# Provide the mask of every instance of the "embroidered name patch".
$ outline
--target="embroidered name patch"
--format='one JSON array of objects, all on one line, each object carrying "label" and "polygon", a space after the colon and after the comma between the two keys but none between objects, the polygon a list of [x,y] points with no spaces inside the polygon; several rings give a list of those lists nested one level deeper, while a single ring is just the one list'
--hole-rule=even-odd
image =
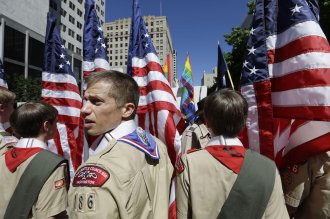
[{"label": "embroidered name patch", "polygon": [[75,174],[72,185],[75,187],[79,186],[98,187],[102,186],[110,177],[110,175],[107,171],[100,167],[99,166],[89,165],[90,166],[85,166],[83,167]]}]

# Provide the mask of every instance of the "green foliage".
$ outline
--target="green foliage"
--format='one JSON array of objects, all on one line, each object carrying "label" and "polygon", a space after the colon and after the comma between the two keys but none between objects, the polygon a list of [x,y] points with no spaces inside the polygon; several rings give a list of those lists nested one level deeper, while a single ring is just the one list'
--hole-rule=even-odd
[{"label": "green foliage", "polygon": [[326,36],[329,42],[330,36],[330,0],[321,0],[319,1],[320,13],[320,25]]},{"label": "green foliage", "polygon": [[17,102],[37,101],[40,100],[41,94],[41,78],[35,78],[29,77],[25,80],[24,75],[15,73],[14,74],[10,74],[7,79],[8,85],[10,90],[14,92],[16,94],[17,98],[16,97]]}]

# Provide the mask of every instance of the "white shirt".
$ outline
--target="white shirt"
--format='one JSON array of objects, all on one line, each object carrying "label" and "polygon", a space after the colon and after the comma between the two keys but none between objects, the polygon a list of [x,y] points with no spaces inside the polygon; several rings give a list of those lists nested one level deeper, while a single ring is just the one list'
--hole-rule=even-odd
[{"label": "white shirt", "polygon": [[20,148],[26,148],[37,147],[47,150],[49,150],[46,143],[35,138],[23,138],[19,139],[19,140],[15,146],[15,147]]},{"label": "white shirt", "polygon": [[89,149],[89,155],[92,156],[97,154],[103,150],[107,147],[109,141],[114,138],[114,139],[118,139],[131,133],[136,130],[137,126],[134,120],[128,120],[130,121],[125,121],[123,122],[118,126],[114,129],[109,132],[104,134],[105,135],[100,136],[100,141],[96,140],[94,145],[93,143]]},{"label": "white shirt", "polygon": [[232,145],[239,146],[243,146],[243,145],[239,139],[237,138],[226,138],[220,135],[221,136],[215,136],[210,139],[206,146],[217,145],[226,145],[230,146],[230,145],[234,146]]}]

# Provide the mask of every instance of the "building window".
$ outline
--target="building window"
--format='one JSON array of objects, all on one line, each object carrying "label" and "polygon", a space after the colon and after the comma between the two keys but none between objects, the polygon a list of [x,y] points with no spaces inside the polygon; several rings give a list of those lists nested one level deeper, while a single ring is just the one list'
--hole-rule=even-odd
[{"label": "building window", "polygon": [[70,14],[69,16],[69,21],[73,24],[75,24],[75,20]]},{"label": "building window", "polygon": [[66,32],[66,27],[63,23],[62,25],[62,31],[65,32]]},{"label": "building window", "polygon": [[75,6],[70,0],[69,5],[69,7],[73,10],[75,10]]},{"label": "building window", "polygon": [[77,47],[76,48],[76,53],[80,55],[81,55],[81,49]]},{"label": "building window", "polygon": [[77,27],[80,29],[82,29],[82,24],[81,23],[77,21]]},{"label": "building window", "polygon": [[78,9],[77,10],[77,14],[81,17],[82,17],[82,11]]},{"label": "building window", "polygon": [[69,28],[69,35],[74,38],[74,31]]},{"label": "building window", "polygon": [[8,26],[5,26],[4,49],[4,54],[6,58],[9,58],[15,60],[15,61],[24,62],[25,52],[25,34],[22,33]]},{"label": "building window", "polygon": [[68,49],[72,51],[73,53],[74,51],[74,45],[69,42],[68,45]]},{"label": "building window", "polygon": [[40,57],[43,57],[39,54],[42,54],[44,50],[44,43],[41,42],[31,37],[29,37],[29,65],[30,65],[41,68],[43,67],[43,58]]},{"label": "building window", "polygon": [[82,42],[82,38],[78,33],[76,36],[77,41]]},{"label": "building window", "polygon": [[66,17],[67,12],[62,8],[61,9],[61,15],[64,17]]},{"label": "building window", "polygon": [[82,4],[82,0],[78,0],[79,3]]}]

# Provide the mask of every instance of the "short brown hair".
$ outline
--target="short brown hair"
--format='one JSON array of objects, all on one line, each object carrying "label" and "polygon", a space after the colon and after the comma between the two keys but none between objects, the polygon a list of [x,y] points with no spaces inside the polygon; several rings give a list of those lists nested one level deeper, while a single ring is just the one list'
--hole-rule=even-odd
[{"label": "short brown hair", "polygon": [[110,70],[108,71],[98,72],[94,72],[89,75],[86,79],[87,84],[87,88],[92,85],[100,81],[105,82],[109,84],[109,90],[108,95],[114,98],[116,102],[119,107],[123,106],[127,103],[132,103],[135,105],[135,109],[131,117],[135,116],[139,101],[139,87],[135,80],[130,76],[121,72],[117,71]]},{"label": "short brown hair", "polygon": [[10,119],[10,124],[14,132],[19,137],[29,138],[30,137],[37,137],[39,134],[44,122],[47,121],[53,124],[56,120],[58,113],[56,108],[44,102],[27,102],[19,107],[11,114]]},{"label": "short brown hair", "polygon": [[16,94],[4,88],[0,88],[0,104],[5,104],[12,103],[14,102],[16,98]]},{"label": "short brown hair", "polygon": [[212,130],[215,135],[221,135],[225,137],[236,137],[245,125],[246,120],[248,111],[248,105],[246,101],[242,95],[232,90],[227,89],[223,89],[213,93],[207,97],[205,102],[204,109],[204,116],[208,126]]}]

